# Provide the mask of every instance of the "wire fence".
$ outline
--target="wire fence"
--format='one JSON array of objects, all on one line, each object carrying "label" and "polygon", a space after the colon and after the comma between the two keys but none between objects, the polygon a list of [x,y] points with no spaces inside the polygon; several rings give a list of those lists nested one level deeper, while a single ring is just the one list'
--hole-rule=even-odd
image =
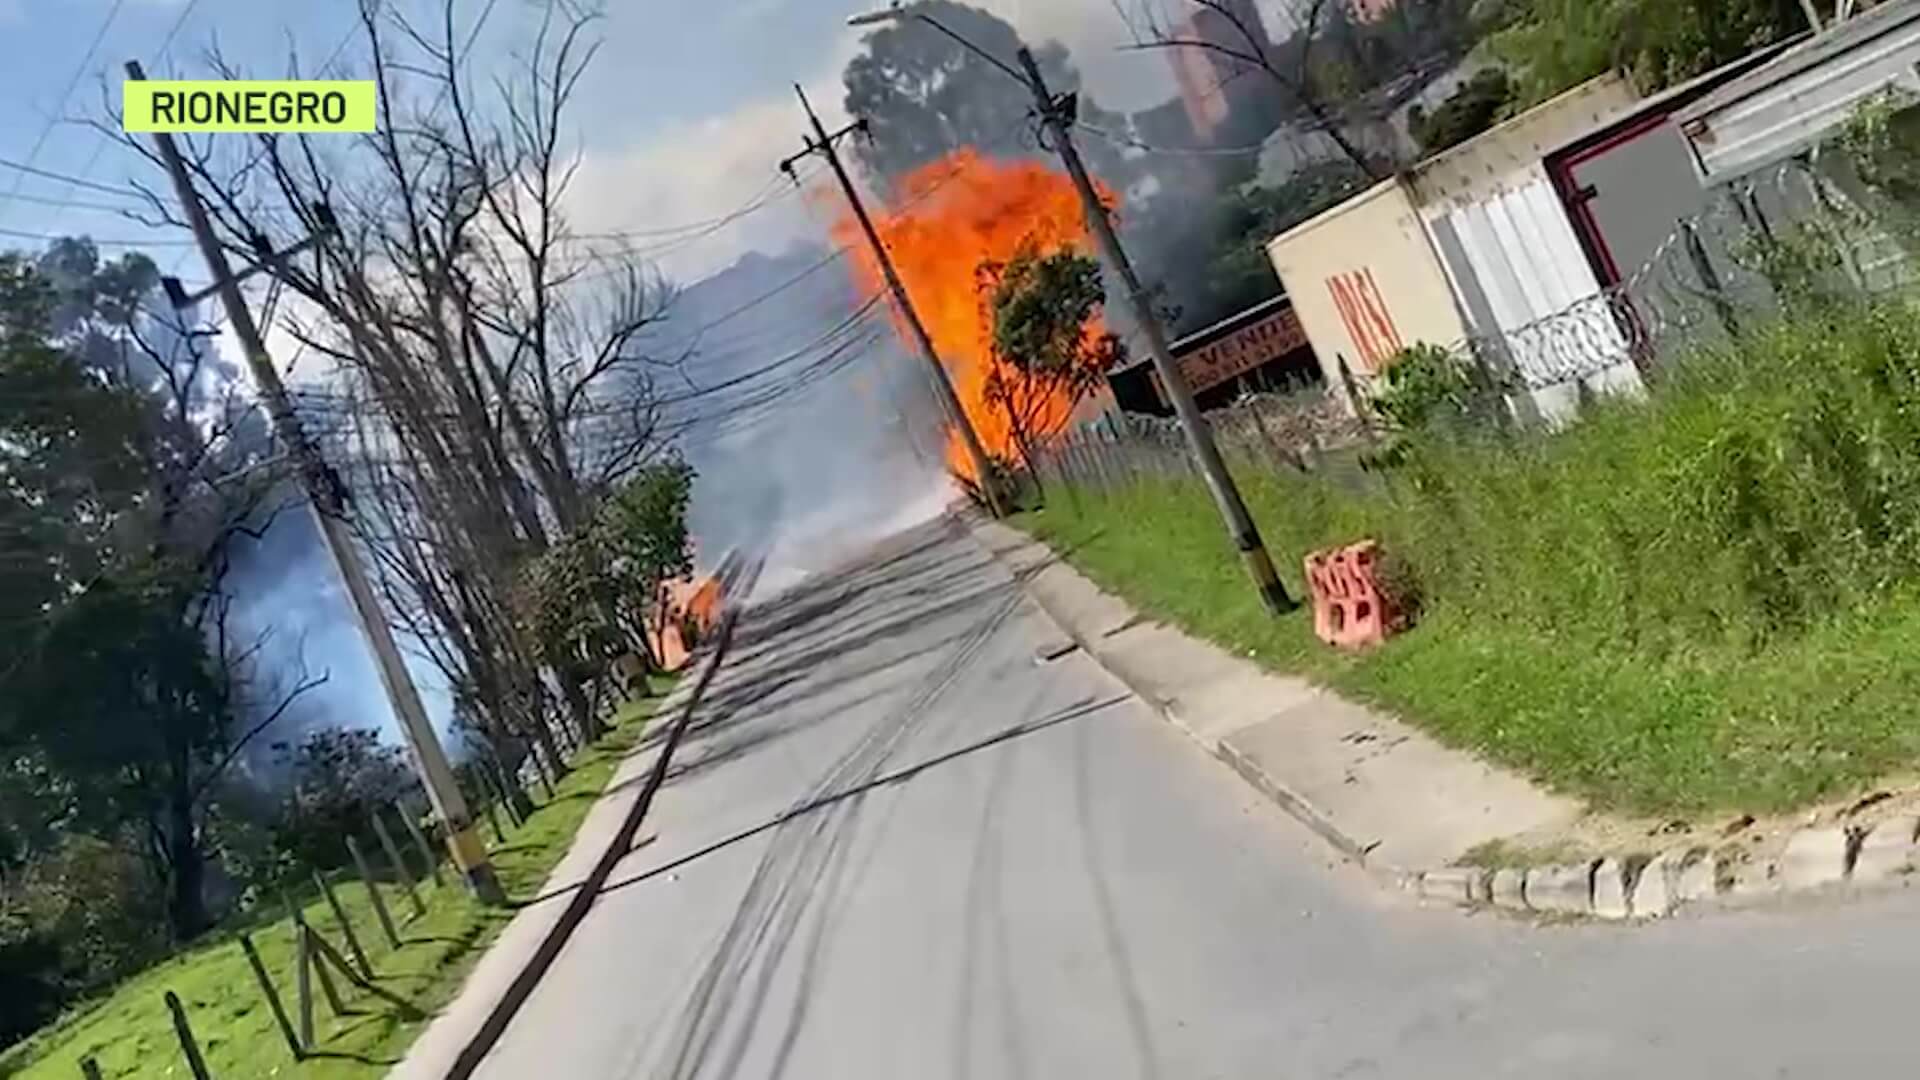
[{"label": "wire fence", "polygon": [[[1370,437],[1370,425],[1354,416],[1340,396],[1318,389],[1250,395],[1228,408],[1210,412],[1208,419],[1221,452],[1236,463],[1262,469],[1308,473],[1323,470],[1329,454],[1351,447]],[[1110,412],[1095,422],[1056,435],[1031,456],[1038,486],[1109,493],[1149,476],[1199,475],[1177,419]]]},{"label": "wire fence", "polygon": [[1836,294],[1879,295],[1912,283],[1912,270],[1893,221],[1894,209],[1864,193],[1848,157],[1837,151],[1818,157],[1792,160],[1755,177],[1712,191],[1702,212],[1679,221],[1652,257],[1623,281],[1531,323],[1497,332],[1476,334],[1451,346],[1455,355],[1482,368],[1509,392],[1534,392],[1576,383],[1601,392],[1629,389],[1711,346],[1726,346],[1747,329],[1782,315],[1795,290],[1813,288]]}]

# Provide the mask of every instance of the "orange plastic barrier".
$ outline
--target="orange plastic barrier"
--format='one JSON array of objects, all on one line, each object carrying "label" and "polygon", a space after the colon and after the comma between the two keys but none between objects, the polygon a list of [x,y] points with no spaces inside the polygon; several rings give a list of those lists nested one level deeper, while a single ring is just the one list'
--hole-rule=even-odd
[{"label": "orange plastic barrier", "polygon": [[1369,540],[1343,547],[1308,554],[1303,562],[1312,602],[1316,635],[1329,645],[1355,651],[1375,646],[1406,627],[1406,617],[1378,581],[1379,548],[1376,542]]}]

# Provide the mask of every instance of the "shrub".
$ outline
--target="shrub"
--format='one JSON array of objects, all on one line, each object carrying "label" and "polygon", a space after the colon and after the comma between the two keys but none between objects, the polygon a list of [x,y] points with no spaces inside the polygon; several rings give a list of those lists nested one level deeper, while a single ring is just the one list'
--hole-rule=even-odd
[{"label": "shrub", "polygon": [[[1430,601],[1554,633],[1669,652],[1717,642],[1751,649],[1819,618],[1912,583],[1920,572],[1920,334],[1903,304],[1828,306],[1743,337],[1736,345],[1694,357],[1645,401],[1602,400],[1576,426],[1497,442],[1437,434],[1412,440],[1391,484],[1392,500],[1374,511],[1389,542],[1416,562]],[[1425,375],[1404,381],[1396,415],[1419,419],[1423,400],[1452,407],[1454,382]]]},{"label": "shrub", "polygon": [[8,1045],[54,1017],[65,1005],[145,965],[165,951],[167,924],[162,896],[140,856],[127,845],[81,834],[71,834],[53,850],[28,863],[23,872],[0,892],[0,1046]]}]

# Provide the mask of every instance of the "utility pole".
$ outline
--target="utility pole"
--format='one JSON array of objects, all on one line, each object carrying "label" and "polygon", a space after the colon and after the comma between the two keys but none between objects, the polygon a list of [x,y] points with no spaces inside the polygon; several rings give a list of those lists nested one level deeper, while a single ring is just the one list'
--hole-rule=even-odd
[{"label": "utility pole", "polygon": [[866,237],[902,319],[907,323],[923,358],[931,369],[939,398],[961,436],[991,514],[996,518],[1006,516],[992,463],[955,390],[930,337],[835,147],[836,141],[853,132],[866,130],[862,120],[829,135],[802,89],[797,83],[795,88],[814,133],[805,139],[806,151],[781,162],[781,170],[792,176],[796,160],[817,153],[829,163]]},{"label": "utility pole", "polygon": [[1144,335],[1156,373],[1171,400],[1188,443],[1235,544],[1269,611],[1278,616],[1298,607],[1277,576],[1269,554],[1218,449],[1211,432],[1167,343],[1165,332],[1153,310],[1148,295],[1114,231],[1108,214],[1080,157],[1071,132],[1077,102],[1074,94],[1056,99],[1049,90],[1031,52],[1023,46],[1017,57],[1042,119],[1083,203],[1086,218],[1104,258],[1122,278],[1130,313]]},{"label": "utility pole", "polygon": [[[443,824],[452,860],[477,898],[490,905],[503,905],[506,899],[447,758],[403,660],[374,587],[345,523],[345,492],[338,475],[328,466],[296,415],[285,386],[273,364],[239,285],[246,275],[234,275],[171,134],[157,131],[153,137],[213,280],[212,291],[217,292],[280,438],[297,464],[318,528],[343,580],[387,694],[433,808]],[[143,68],[136,60],[124,65],[130,80],[144,80]],[[177,286],[169,291],[178,307],[195,300],[179,293]]]}]

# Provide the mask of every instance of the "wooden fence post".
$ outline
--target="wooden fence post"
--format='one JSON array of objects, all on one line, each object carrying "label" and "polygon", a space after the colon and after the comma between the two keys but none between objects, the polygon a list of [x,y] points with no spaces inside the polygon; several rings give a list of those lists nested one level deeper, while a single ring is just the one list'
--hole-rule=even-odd
[{"label": "wooden fence post", "polygon": [[495,800],[489,798],[482,801],[484,812],[496,845],[504,845],[505,838],[499,822],[495,805]]},{"label": "wooden fence post", "polygon": [[[536,804],[522,779],[522,772],[525,766],[524,757],[520,769],[510,771],[497,753],[489,752],[497,782],[519,825],[524,826]],[[609,705],[609,717],[617,710],[617,705]],[[526,756],[532,756],[533,752],[529,749]]]},{"label": "wooden fence post", "polygon": [[295,965],[296,1011],[299,1024],[298,1034],[302,1046],[310,1047],[314,1045],[313,1003],[311,989],[311,947],[309,939],[310,929],[302,922],[296,928]]},{"label": "wooden fence post", "polygon": [[207,1067],[192,1033],[187,1015],[179,998],[173,991],[168,990],[163,997],[171,1013],[177,1039],[195,1080],[211,1080]]},{"label": "wooden fence post", "polygon": [[[308,939],[312,931],[304,917],[304,912],[294,906],[283,892],[295,929],[295,943],[299,953],[297,968],[297,975],[302,987],[300,992],[304,998],[307,994],[305,981],[311,961],[311,945]],[[343,1015],[343,1005],[337,989],[327,971],[323,967],[311,971],[320,984],[322,992],[335,1015]],[[303,1028],[305,1045],[312,1045],[310,1015]],[[304,1003],[301,1008],[311,1008]]]},{"label": "wooden fence post", "polygon": [[315,870],[313,877],[322,892],[339,926],[349,950],[365,977],[371,979],[373,974],[371,965],[359,943],[344,909],[324,875]]},{"label": "wooden fence post", "polygon": [[496,757],[489,755],[480,762],[481,772],[486,775],[496,794],[497,800],[505,809],[510,824],[516,829],[525,826],[526,816],[514,791],[506,778],[504,768]]},{"label": "wooden fence post", "polygon": [[415,1020],[424,1019],[426,1015],[417,1005],[398,995],[383,989],[370,979],[364,978],[353,970],[323,937],[316,934],[310,936],[316,955],[323,962],[316,965],[322,971],[329,962],[333,965],[358,988],[399,1008],[403,1019]]},{"label": "wooden fence post", "polygon": [[436,888],[443,886],[440,867],[433,848],[415,817],[406,811],[405,807],[396,804],[396,809],[403,825],[410,834],[427,866],[427,871]]},{"label": "wooden fence post", "polygon": [[426,912],[417,890],[416,880],[409,869],[376,808],[369,816],[378,841],[405,890],[416,919],[423,917]]},{"label": "wooden fence post", "polygon": [[351,859],[367,891],[377,921],[393,948],[400,948],[401,942],[396,927],[386,906],[370,868],[355,838],[349,835],[345,839]]},{"label": "wooden fence post", "polygon": [[240,937],[241,945],[274,1018],[295,1060],[300,1062],[305,1056],[305,1045],[297,1035],[272,982],[268,972],[249,936],[243,933]]}]

